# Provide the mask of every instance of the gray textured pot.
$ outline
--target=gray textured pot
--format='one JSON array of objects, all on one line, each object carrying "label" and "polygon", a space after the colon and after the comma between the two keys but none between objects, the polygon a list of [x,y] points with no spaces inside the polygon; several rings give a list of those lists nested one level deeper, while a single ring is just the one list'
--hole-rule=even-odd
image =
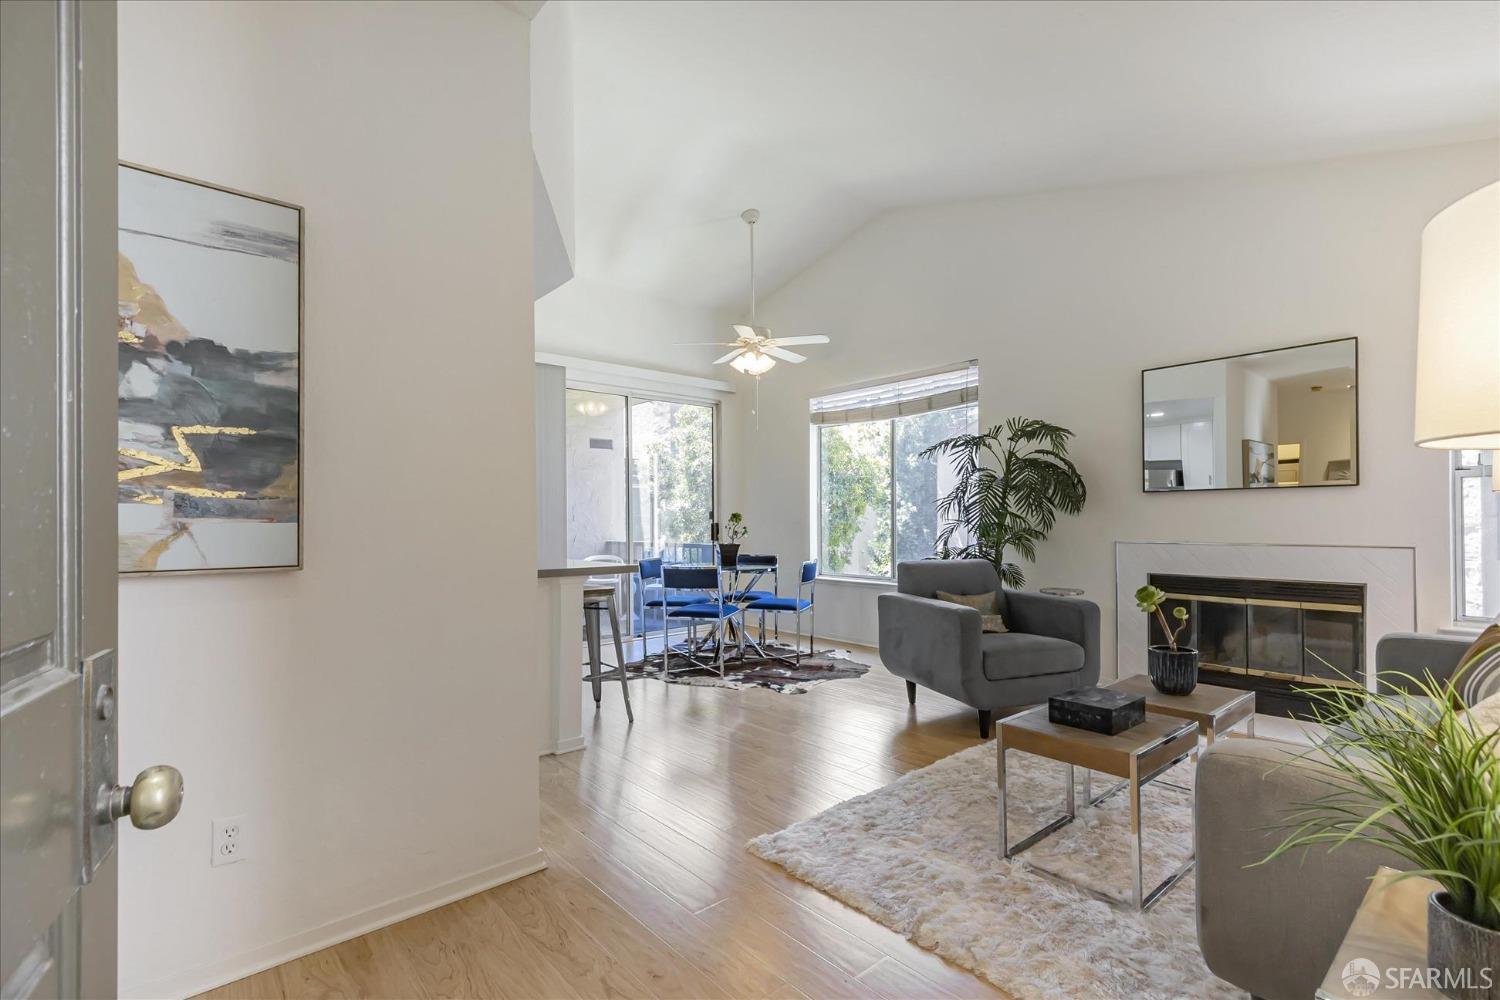
[{"label": "gray textured pot", "polygon": [[1459,1000],[1500,1000],[1500,931],[1486,929],[1453,913],[1447,906],[1448,894],[1438,890],[1428,897],[1428,964],[1437,971],[1439,978],[1436,984],[1444,995]]},{"label": "gray textured pot", "polygon": [[1194,689],[1198,681],[1198,650],[1180,645],[1175,651],[1164,644],[1149,647],[1148,654],[1148,675],[1154,687],[1165,695],[1186,695]]}]

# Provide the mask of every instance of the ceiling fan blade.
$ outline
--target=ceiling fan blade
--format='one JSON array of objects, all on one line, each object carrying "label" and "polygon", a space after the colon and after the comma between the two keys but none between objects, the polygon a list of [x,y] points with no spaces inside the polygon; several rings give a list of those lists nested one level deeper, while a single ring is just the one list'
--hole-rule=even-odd
[{"label": "ceiling fan blade", "polygon": [[775,358],[793,363],[800,363],[807,360],[805,356],[797,353],[785,350],[777,346],[763,345],[759,348],[762,353]]},{"label": "ceiling fan blade", "polygon": [[789,345],[816,344],[825,344],[830,343],[830,338],[824,335],[807,335],[809,336],[785,337],[773,338],[775,344],[784,346]]},{"label": "ceiling fan blade", "polygon": [[737,347],[713,362],[715,365],[729,362],[744,352],[745,348]]},{"label": "ceiling fan blade", "polygon": [[769,331],[763,327],[756,327],[745,324],[734,324],[732,327],[738,336],[758,340],[768,339],[769,335]]},{"label": "ceiling fan blade", "polygon": [[670,346],[705,346],[726,347],[737,346],[737,344],[732,342],[697,342],[693,343],[676,343]]}]

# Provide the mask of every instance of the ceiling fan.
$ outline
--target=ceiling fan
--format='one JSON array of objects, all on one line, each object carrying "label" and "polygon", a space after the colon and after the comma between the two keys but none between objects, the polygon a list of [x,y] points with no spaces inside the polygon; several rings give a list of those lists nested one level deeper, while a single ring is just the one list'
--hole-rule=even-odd
[{"label": "ceiling fan", "polygon": [[734,342],[679,344],[674,346],[709,346],[734,348],[716,360],[713,364],[729,364],[741,373],[758,377],[771,369],[778,359],[792,363],[800,363],[808,359],[803,355],[784,348],[791,345],[825,344],[831,342],[827,336],[819,335],[773,338],[767,328],[755,325],[754,226],[760,217],[759,210],[750,208],[740,215],[749,228],[750,244],[750,322],[746,324],[734,324],[732,328],[737,336]]}]

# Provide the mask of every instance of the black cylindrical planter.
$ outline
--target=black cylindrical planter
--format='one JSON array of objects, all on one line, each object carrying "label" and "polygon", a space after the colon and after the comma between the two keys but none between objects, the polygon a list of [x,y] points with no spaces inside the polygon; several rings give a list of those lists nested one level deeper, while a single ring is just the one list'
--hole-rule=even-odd
[{"label": "black cylindrical planter", "polygon": [[1165,695],[1186,695],[1194,689],[1198,681],[1198,650],[1182,646],[1174,650],[1164,644],[1148,648],[1148,675],[1154,687]]},{"label": "black cylindrical planter", "polygon": [[1453,913],[1447,905],[1449,898],[1445,891],[1431,893],[1428,899],[1428,965],[1440,973],[1436,984],[1443,994],[1456,1000],[1500,1000],[1500,931],[1486,929]]},{"label": "black cylindrical planter", "polygon": [[731,571],[736,569],[739,551],[741,546],[737,543],[724,543],[719,543],[720,567]]}]

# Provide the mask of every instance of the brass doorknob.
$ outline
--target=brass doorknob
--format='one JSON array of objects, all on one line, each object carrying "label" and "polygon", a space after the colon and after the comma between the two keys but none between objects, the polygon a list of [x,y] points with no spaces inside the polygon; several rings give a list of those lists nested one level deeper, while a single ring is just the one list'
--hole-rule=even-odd
[{"label": "brass doorknob", "polygon": [[128,814],[133,825],[138,829],[149,830],[160,828],[175,818],[181,807],[184,791],[184,782],[180,770],[167,765],[154,765],[141,771],[132,785],[101,789],[100,822],[113,822]]}]

